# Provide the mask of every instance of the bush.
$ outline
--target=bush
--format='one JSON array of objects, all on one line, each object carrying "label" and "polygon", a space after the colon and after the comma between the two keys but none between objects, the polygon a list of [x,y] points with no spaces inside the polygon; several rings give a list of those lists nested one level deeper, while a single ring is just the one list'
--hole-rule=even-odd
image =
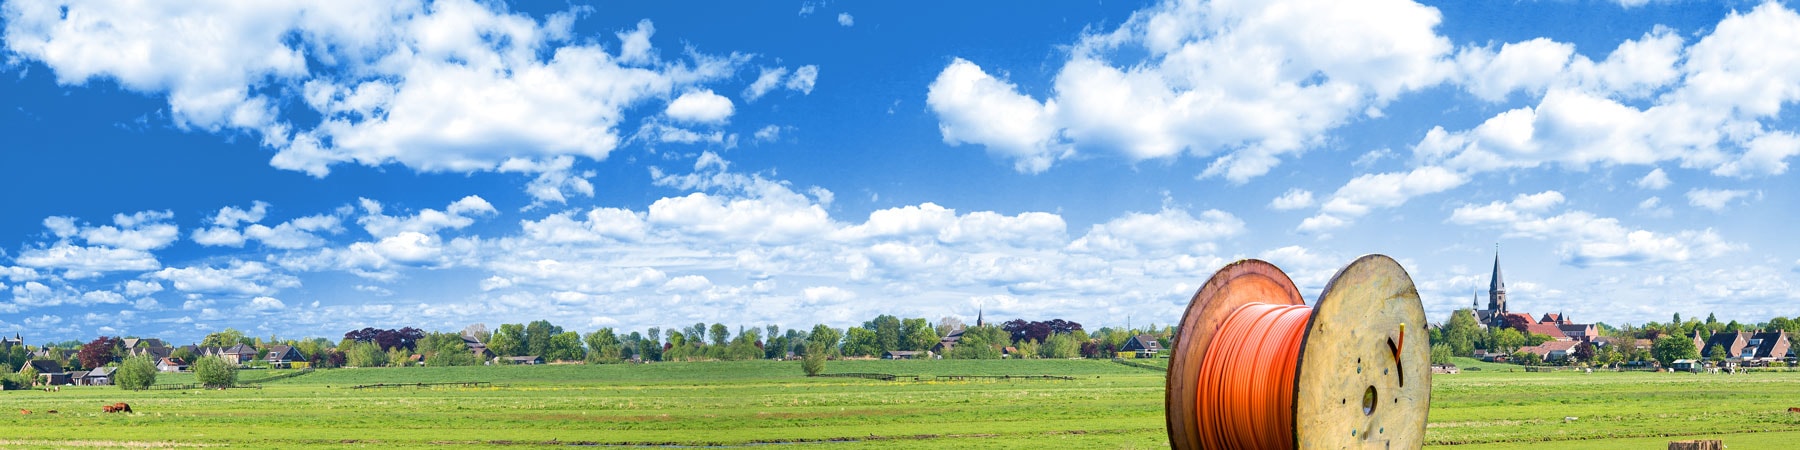
[{"label": "bush", "polygon": [[190,365],[198,382],[208,388],[228,388],[234,386],[237,378],[237,370],[235,366],[218,357],[203,357]]},{"label": "bush", "polygon": [[475,357],[470,351],[457,349],[451,349],[430,354],[425,360],[426,365],[433,367],[456,366],[474,366],[480,364],[480,360]]},{"label": "bush", "polygon": [[827,352],[822,346],[815,344],[809,344],[805,355],[802,360],[802,366],[803,370],[807,376],[816,376],[824,371],[827,356]]},{"label": "bush", "polygon": [[150,357],[141,355],[135,357],[127,358],[120,366],[114,375],[114,382],[124,390],[145,390],[154,384],[157,374],[157,370]]},{"label": "bush", "polygon": [[23,373],[14,373],[0,376],[0,388],[7,390],[20,390],[30,388],[32,379],[36,376],[28,377]]},{"label": "bush", "polygon": [[375,344],[359,342],[351,345],[351,347],[346,353],[348,365],[355,367],[379,367],[387,364],[387,353],[380,350]]}]

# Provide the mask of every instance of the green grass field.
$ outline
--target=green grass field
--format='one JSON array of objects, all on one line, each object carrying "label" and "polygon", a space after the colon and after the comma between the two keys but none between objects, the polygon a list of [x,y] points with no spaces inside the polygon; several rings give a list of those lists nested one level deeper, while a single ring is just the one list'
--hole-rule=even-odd
[{"label": "green grass field", "polygon": [[[0,423],[0,447],[175,447],[225,445],[237,447],[424,447],[461,444],[525,447],[601,444],[754,446],[779,442],[845,448],[1164,448],[1161,372],[1102,361],[833,361],[827,372],[874,372],[913,375],[1062,375],[1075,380],[885,381],[801,376],[798,362],[706,362],[639,365],[353,369],[324,370],[264,384],[260,389],[124,391],[109,387],[64,388],[61,392],[16,391],[0,394],[6,406],[34,411]],[[1439,447],[1462,449],[1527,448],[1552,443],[1554,448],[1659,448],[1672,439],[1721,438],[1733,449],[1790,448],[1800,440],[1800,415],[1786,410],[1800,405],[1800,373],[1717,375],[1638,373],[1506,372],[1513,367],[1476,365],[1485,370],[1435,377],[1428,438]],[[358,384],[488,382],[480,387],[440,386],[353,389]],[[130,401],[137,414],[100,414],[101,404]],[[166,386],[192,382],[191,376],[165,374],[157,383]],[[278,371],[245,371],[243,380],[275,376]]]}]

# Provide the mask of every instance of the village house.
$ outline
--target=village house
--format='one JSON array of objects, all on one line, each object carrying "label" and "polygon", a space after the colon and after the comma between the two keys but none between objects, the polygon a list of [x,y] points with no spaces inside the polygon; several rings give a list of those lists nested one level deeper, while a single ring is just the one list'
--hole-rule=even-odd
[{"label": "village house", "polygon": [[127,338],[122,340],[127,357],[134,356],[149,356],[152,358],[158,359],[169,356],[174,350],[165,344],[159,339],[149,339]]},{"label": "village house", "polygon": [[960,327],[945,334],[940,340],[931,350],[934,354],[943,355],[948,354],[960,340],[966,329]]},{"label": "village house", "polygon": [[[1732,359],[1741,362],[1763,364],[1784,359],[1791,352],[1791,343],[1786,331],[1754,332],[1716,333],[1702,341],[1696,331],[1695,340],[1702,358]],[[1717,350],[1724,350],[1723,356],[1715,354]]]},{"label": "village house", "polygon": [[41,382],[47,385],[63,385],[70,384],[71,380],[71,374],[67,373],[62,365],[52,360],[43,360],[42,359],[29,361],[28,366],[37,372]]},{"label": "village house", "polygon": [[66,361],[75,356],[79,350],[67,349],[41,348],[29,354],[34,359],[46,359],[62,361]]},{"label": "village house", "polygon": [[1575,348],[1583,343],[1571,340],[1561,340],[1559,341],[1548,341],[1539,345],[1522,347],[1517,351],[1537,355],[1544,361],[1558,361],[1566,359],[1573,354]]},{"label": "village house", "polygon": [[188,370],[188,363],[179,358],[170,356],[159,358],[156,367],[158,371],[165,372],[179,372]]},{"label": "village house", "polygon": [[257,350],[250,346],[241,343],[228,348],[214,348],[213,352],[206,356],[217,356],[232,364],[244,365],[256,359]]},{"label": "village house", "polygon": [[79,376],[71,376],[73,384],[89,386],[103,386],[112,384],[112,376],[116,371],[116,367],[101,367],[86,371]]},{"label": "village house", "polygon": [[1486,362],[1506,362],[1510,359],[1510,355],[1496,351],[1490,351],[1486,349],[1476,349],[1471,356],[1476,359]]},{"label": "village house", "polygon": [[306,359],[298,350],[290,346],[280,344],[271,346],[264,360],[273,368],[289,368],[298,363],[305,363]]},{"label": "village house", "polygon": [[488,349],[487,345],[475,337],[467,334],[460,334],[466,348],[470,350],[478,360],[486,361],[496,356]]},{"label": "village house", "polygon": [[1163,350],[1159,343],[1153,336],[1146,334],[1140,334],[1129,339],[1122,345],[1118,352],[1118,356],[1124,358],[1154,358]]}]

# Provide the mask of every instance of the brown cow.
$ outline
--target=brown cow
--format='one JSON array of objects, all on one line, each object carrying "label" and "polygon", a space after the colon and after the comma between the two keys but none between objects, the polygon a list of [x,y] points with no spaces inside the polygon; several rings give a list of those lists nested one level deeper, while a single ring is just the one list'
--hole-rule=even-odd
[{"label": "brown cow", "polygon": [[103,405],[103,412],[110,413],[131,413],[132,411],[129,405],[123,402],[110,405]]},{"label": "brown cow", "polygon": [[1787,409],[1789,412],[1800,413],[1800,407],[1795,407]]},{"label": "brown cow", "polygon": [[26,409],[20,409],[21,414],[27,415],[32,413],[31,412],[31,411]]}]

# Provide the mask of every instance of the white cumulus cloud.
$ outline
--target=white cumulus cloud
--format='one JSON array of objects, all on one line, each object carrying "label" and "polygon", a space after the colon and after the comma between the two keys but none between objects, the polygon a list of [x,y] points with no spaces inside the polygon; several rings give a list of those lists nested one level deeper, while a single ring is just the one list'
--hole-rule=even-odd
[{"label": "white cumulus cloud", "polygon": [[[663,58],[653,44],[656,27],[647,19],[606,39],[575,35],[572,27],[582,14],[574,9],[537,18],[499,4],[469,0],[251,4],[212,0],[195,3],[75,3],[23,0],[0,7],[8,50],[18,59],[44,63],[62,85],[78,85],[105,80],[168,101],[171,119],[183,128],[224,133],[250,133],[275,152],[271,165],[323,177],[337,164],[400,165],[422,172],[493,171],[509,160],[550,161],[563,156],[602,161],[622,143],[618,128],[639,105],[729,80],[752,56],[739,53],[713,55],[688,47],[679,58]],[[818,69],[807,65],[786,81],[788,88],[810,93]],[[224,232],[202,232],[195,237],[216,245],[242,245]],[[715,98],[710,101],[690,118],[721,121]],[[226,227],[254,219],[222,213],[215,225]],[[315,123],[295,123],[285,117],[297,110],[319,118]]]},{"label": "white cumulus cloud", "polygon": [[1116,30],[1083,36],[1055,76],[1052,95],[1039,102],[1009,84],[996,82],[973,63],[958,58],[945,68],[930,90],[956,93],[932,104],[948,143],[973,143],[1015,160],[1016,169],[1039,173],[1064,154],[1047,144],[1065,139],[1079,148],[1109,149],[1133,161],[1186,154],[1214,160],[1204,174],[1241,182],[1265,173],[1283,158],[1320,144],[1326,133],[1386,104],[1398,95],[1437,84],[1451,74],[1449,41],[1432,31],[1441,20],[1437,10],[1406,1],[1347,2],[1298,0],[1266,2],[1163,2],[1137,12]]},{"label": "white cumulus cloud", "polygon": [[1722,211],[1735,201],[1752,195],[1751,191],[1725,189],[1719,190],[1702,188],[1688,191],[1686,195],[1690,205],[1714,211]]},{"label": "white cumulus cloud", "polygon": [[666,109],[666,114],[673,119],[693,123],[716,124],[726,122],[734,111],[733,103],[727,98],[714,93],[710,90],[691,90],[684,93],[671,102]]}]

